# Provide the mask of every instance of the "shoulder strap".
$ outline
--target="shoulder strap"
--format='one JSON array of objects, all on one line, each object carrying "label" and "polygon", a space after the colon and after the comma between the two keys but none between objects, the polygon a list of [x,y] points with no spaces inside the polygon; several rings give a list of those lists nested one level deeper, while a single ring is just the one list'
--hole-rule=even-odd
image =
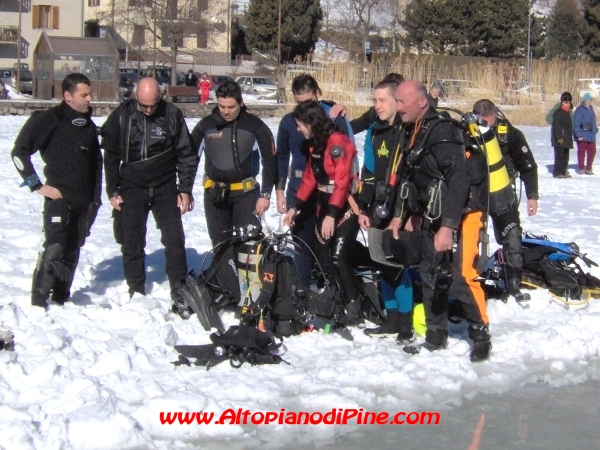
[{"label": "shoulder strap", "polygon": [[370,172],[374,173],[375,167],[375,160],[372,142],[373,128],[377,122],[375,121],[368,127],[365,138],[364,151],[364,165]]}]

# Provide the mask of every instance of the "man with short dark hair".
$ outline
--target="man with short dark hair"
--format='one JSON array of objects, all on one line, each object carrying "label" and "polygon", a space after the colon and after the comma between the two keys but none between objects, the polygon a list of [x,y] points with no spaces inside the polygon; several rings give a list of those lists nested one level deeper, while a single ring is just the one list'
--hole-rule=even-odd
[{"label": "man with short dark hair", "polygon": [[[514,181],[518,175],[523,182],[527,199],[527,211],[529,216],[535,215],[537,211],[539,198],[537,165],[523,133],[509,122],[504,116],[499,114],[495,104],[487,99],[481,99],[474,104],[473,112],[486,122],[489,127],[494,129],[499,141],[503,161],[510,177]],[[530,300],[530,294],[520,292],[520,284],[523,261],[522,250],[522,231],[519,212],[519,199],[514,191],[509,191],[513,194],[504,203],[490,202],[489,214],[492,219],[496,240],[502,246],[505,259],[504,269],[508,293],[518,302],[524,302]]]},{"label": "man with short dark hair", "polygon": [[[193,146],[200,154],[205,153],[204,194],[204,205],[209,236],[214,246],[227,237],[226,233],[234,229],[244,228],[251,224],[258,224],[257,216],[261,216],[270,206],[271,193],[275,184],[277,175],[274,139],[270,129],[263,121],[248,112],[244,104],[240,87],[235,81],[227,81],[218,87],[216,91],[217,105],[209,116],[202,119],[192,131]],[[262,185],[256,179],[262,164]]]},{"label": "man with short dark hair", "polygon": [[193,208],[192,192],[198,164],[198,157],[191,145],[189,132],[182,113],[176,106],[161,99],[158,83],[152,78],[142,78],[138,84],[137,97],[121,104],[108,118],[102,128],[103,144],[105,152],[106,190],[112,207],[115,220],[115,236],[123,254],[123,266],[130,297],[137,293],[145,295],[146,271],[145,266],[146,225],[149,212],[152,212],[161,233],[161,243],[165,246],[166,267],[173,303],[173,310],[184,319],[190,318],[190,311],[176,289],[187,273],[187,264],[185,250],[185,239],[181,216]]},{"label": "man with short dark hair", "polygon": [[[62,86],[63,100],[60,105],[32,115],[25,123],[16,140],[11,155],[16,168],[24,180],[21,186],[28,186],[32,192],[36,192],[44,197],[44,208],[43,213],[45,241],[33,275],[31,304],[46,308],[51,293],[53,301],[63,304],[70,296],[70,290],[82,247],[94,221],[100,204],[102,160],[95,124],[91,121],[91,88],[89,79],[80,73],[70,73],[63,79]],[[45,164],[44,173],[46,180],[43,184],[32,165],[31,157],[38,149]]]}]

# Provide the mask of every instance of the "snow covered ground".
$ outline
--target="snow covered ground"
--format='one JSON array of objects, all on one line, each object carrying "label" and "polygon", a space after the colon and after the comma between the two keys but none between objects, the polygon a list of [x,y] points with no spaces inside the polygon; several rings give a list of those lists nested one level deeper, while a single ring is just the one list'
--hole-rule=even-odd
[{"label": "snow covered ground", "polygon": [[[12,449],[251,448],[294,448],[330,444],[349,433],[361,439],[361,427],[353,422],[349,425],[161,425],[160,412],[222,411],[241,408],[254,412],[307,411],[329,412],[334,408],[363,408],[369,411],[450,411],[480,393],[502,393],[533,382],[545,382],[552,386],[581,382],[598,375],[600,342],[600,301],[592,300],[586,309],[568,310],[552,301],[548,291],[532,291],[531,310],[492,299],[488,303],[494,347],[489,361],[475,365],[468,360],[469,346],[464,327],[454,327],[446,351],[409,356],[391,339],[370,338],[353,328],[353,343],[334,335],[312,333],[286,339],[282,356],[290,365],[243,367],[237,371],[224,363],[207,372],[202,368],[171,365],[178,355],[173,349],[174,344],[203,344],[211,342],[195,317],[185,322],[170,312],[169,288],[164,271],[164,254],[151,218],[147,237],[148,297],[129,300],[122,272],[120,251],[113,239],[108,200],[101,209],[91,235],[82,251],[73,287],[73,300],[62,306],[52,305],[47,312],[30,305],[31,275],[42,243],[41,222],[42,198],[18,186],[21,182],[8,153],[25,119],[21,117],[1,118],[0,158],[0,323],[14,330],[16,347],[14,352],[0,351],[0,448]],[[538,215],[527,218],[522,201],[523,228],[577,242],[590,258],[600,262],[597,187],[600,176],[574,175],[572,179],[558,180],[550,176],[553,159],[548,127],[522,127],[539,163],[541,200]],[[200,169],[196,189],[196,209],[184,217],[189,268],[197,268],[209,245],[203,208]],[[276,225],[278,217],[272,206],[267,219]],[[224,314],[225,326],[236,323],[231,314]],[[272,119],[267,122],[276,134],[278,121]],[[35,164],[41,174],[41,162],[36,155]],[[600,269],[592,268],[591,273],[600,277]],[[198,120],[188,120],[190,130]],[[365,137],[358,137],[359,149]]]}]

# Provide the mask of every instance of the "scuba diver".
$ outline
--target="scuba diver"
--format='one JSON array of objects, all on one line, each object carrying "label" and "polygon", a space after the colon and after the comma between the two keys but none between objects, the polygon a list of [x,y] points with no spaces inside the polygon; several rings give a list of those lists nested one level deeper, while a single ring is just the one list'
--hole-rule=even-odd
[{"label": "scuba diver", "polygon": [[339,321],[345,325],[355,325],[362,322],[362,294],[353,270],[353,251],[359,227],[357,217],[359,211],[352,194],[356,173],[355,159],[357,151],[351,140],[330,121],[318,101],[309,101],[298,104],[292,113],[299,130],[309,142],[309,160],[294,202],[284,218],[284,224],[291,227],[297,214],[303,209],[313,193],[317,190],[316,231],[316,251],[317,259],[328,275],[331,282],[335,282],[341,289],[346,313]]},{"label": "scuba diver", "polygon": [[531,300],[530,294],[521,292],[520,287],[523,260],[522,251],[522,232],[519,213],[519,199],[512,184],[518,176],[524,184],[527,198],[527,212],[529,216],[534,216],[537,211],[539,198],[537,164],[523,133],[512,125],[489,99],[482,99],[473,104],[473,112],[491,128],[493,129],[499,142],[503,162],[505,166],[511,181],[511,190],[503,186],[497,186],[503,190],[502,196],[494,193],[494,187],[490,186],[489,214],[492,219],[496,241],[502,246],[505,261],[504,270],[507,291],[519,303]]},{"label": "scuba diver", "polygon": [[476,286],[469,278],[479,249],[480,232],[483,227],[481,213],[466,210],[471,182],[465,152],[463,134],[455,122],[445,115],[439,114],[428,103],[426,87],[415,79],[400,83],[396,91],[397,108],[405,127],[399,142],[405,153],[403,179],[399,186],[398,201],[403,206],[394,208],[394,216],[389,226],[397,239],[401,227],[408,231],[421,230],[422,258],[419,267],[422,281],[423,301],[427,330],[424,344],[405,345],[404,351],[413,354],[419,353],[423,348],[433,352],[447,346],[448,328],[449,293],[453,280],[465,286],[457,300],[468,306],[464,310],[469,327],[469,337],[475,342],[470,355],[471,361],[481,361],[488,357],[491,350],[491,338],[488,331],[488,319],[485,309],[485,297],[482,303]]},{"label": "scuba diver", "polygon": [[[402,130],[402,122],[396,110],[395,94],[398,83],[394,81],[382,81],[376,85],[374,92],[374,110],[379,118],[368,127],[364,151],[364,163],[361,173],[361,186],[357,201],[360,210],[359,225],[365,230],[372,228],[383,230],[388,226],[393,216],[392,211],[402,156],[402,148],[397,144]],[[395,252],[405,263],[394,266],[385,263],[379,264],[375,261],[371,264],[379,270],[383,279],[381,283],[382,293],[387,316],[386,322],[381,326],[364,330],[365,334],[397,334],[398,342],[409,343],[413,338],[413,308],[412,287],[408,273],[403,274],[403,269],[406,265],[406,252]],[[369,233],[370,249],[375,245],[374,233]]]}]

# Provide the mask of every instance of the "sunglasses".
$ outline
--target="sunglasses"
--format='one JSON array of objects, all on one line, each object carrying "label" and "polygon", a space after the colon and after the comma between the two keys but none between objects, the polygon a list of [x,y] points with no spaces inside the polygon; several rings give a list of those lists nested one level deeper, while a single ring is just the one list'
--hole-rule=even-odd
[{"label": "sunglasses", "polygon": [[160,102],[153,103],[155,104],[148,105],[141,103],[138,100],[137,105],[142,109],[152,109],[157,107],[159,103]]}]

